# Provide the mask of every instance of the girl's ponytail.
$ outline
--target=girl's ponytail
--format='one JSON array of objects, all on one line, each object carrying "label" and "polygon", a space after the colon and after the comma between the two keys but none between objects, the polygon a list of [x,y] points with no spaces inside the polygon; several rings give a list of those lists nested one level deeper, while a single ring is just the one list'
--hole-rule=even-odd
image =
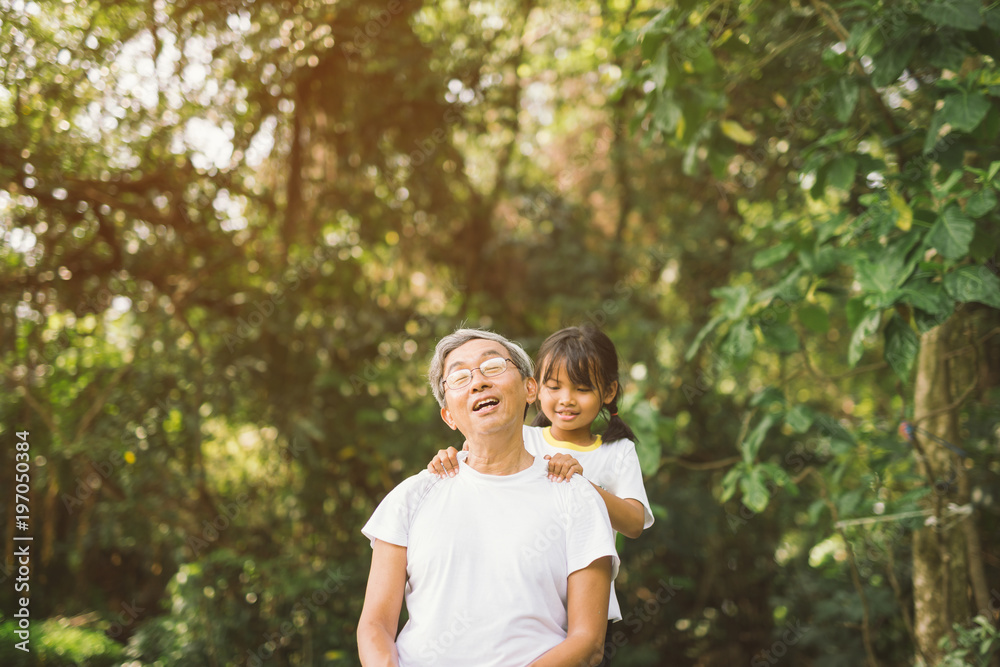
[{"label": "girl's ponytail", "polygon": [[631,429],[618,414],[617,403],[617,397],[607,405],[610,414],[608,424],[602,435],[602,440],[605,444],[624,439],[632,440],[633,444],[637,442],[637,437]]}]

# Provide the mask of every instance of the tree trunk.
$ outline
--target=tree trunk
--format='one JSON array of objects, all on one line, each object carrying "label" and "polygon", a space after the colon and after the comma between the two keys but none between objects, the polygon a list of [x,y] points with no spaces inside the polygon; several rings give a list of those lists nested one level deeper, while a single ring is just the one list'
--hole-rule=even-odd
[{"label": "tree trunk", "polygon": [[[959,484],[962,462],[959,456],[937,441],[917,431],[913,436],[919,468],[932,486],[932,492],[924,501],[924,507],[931,511],[927,522],[913,534],[913,554],[914,618],[918,653],[933,665],[938,663],[943,652],[938,646],[940,638],[952,632],[952,625],[969,619],[966,541],[961,521],[967,517],[949,512],[949,504],[962,505],[968,503],[968,497],[962,499]],[[957,406],[949,409],[955,397],[947,353],[956,347],[954,342],[965,318],[958,313],[942,325],[923,334],[918,358],[914,400],[914,424],[948,443],[958,443]],[[971,362],[967,357],[955,356],[951,363],[960,364]]]}]

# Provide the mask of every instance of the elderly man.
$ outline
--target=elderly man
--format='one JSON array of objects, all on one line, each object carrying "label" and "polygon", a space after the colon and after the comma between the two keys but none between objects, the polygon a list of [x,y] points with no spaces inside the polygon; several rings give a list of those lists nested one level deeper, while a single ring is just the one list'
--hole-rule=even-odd
[{"label": "elderly man", "polygon": [[[428,375],[444,421],[465,436],[469,450],[460,457],[460,474],[443,479],[424,471],[403,481],[382,501],[363,530],[373,546],[372,564],[357,635],[362,664],[441,667],[593,666],[601,661],[611,578],[619,566],[606,507],[594,487],[578,475],[563,484],[548,481],[546,461],[525,451],[521,429],[526,407],[535,400],[537,391],[530,358],[519,346],[492,332],[462,328],[438,342]],[[404,597],[410,619],[396,638],[396,632]]]}]

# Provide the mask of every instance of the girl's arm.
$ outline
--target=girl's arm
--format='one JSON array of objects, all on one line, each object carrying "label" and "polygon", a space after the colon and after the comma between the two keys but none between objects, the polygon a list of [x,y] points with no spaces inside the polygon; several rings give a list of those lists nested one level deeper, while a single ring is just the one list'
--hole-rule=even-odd
[{"label": "girl's arm", "polygon": [[406,580],[406,548],[377,540],[373,546],[372,562],[362,612],[358,626],[357,635],[360,661],[364,667],[398,667],[398,655],[395,643]]},{"label": "girl's arm", "polygon": [[[604,500],[606,505],[613,529],[632,539],[639,537],[644,530],[645,510],[641,502],[633,498],[624,499],[617,496],[592,483]],[[568,480],[575,473],[583,474],[583,469],[576,459],[564,453],[559,453],[552,456],[545,456],[550,462],[549,468],[550,478],[556,481]]]},{"label": "girl's arm", "polygon": [[622,499],[595,484],[594,485],[606,504],[612,527],[621,534],[633,539],[638,538],[642,533],[644,528],[645,510],[643,506],[638,500],[630,498]]},{"label": "girl's arm", "polygon": [[611,578],[611,557],[607,556],[597,559],[585,568],[575,571],[569,575],[567,585],[567,603],[568,619],[567,638],[530,663],[529,667],[577,667],[597,665],[601,662],[606,630]]}]

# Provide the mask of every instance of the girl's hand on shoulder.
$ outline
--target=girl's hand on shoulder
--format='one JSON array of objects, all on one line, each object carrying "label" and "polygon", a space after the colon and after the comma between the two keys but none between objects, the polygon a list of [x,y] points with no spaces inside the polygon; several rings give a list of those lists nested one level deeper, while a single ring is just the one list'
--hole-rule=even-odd
[{"label": "girl's hand on shoulder", "polygon": [[457,450],[453,447],[449,447],[444,450],[440,450],[427,466],[428,471],[441,477],[448,476],[453,476],[457,474],[459,467],[457,457]]},{"label": "girl's hand on shoulder", "polygon": [[561,453],[544,456],[544,459],[549,461],[548,471],[550,480],[560,482],[568,480],[573,474],[577,473],[583,475],[583,470],[582,466],[574,457]]}]

